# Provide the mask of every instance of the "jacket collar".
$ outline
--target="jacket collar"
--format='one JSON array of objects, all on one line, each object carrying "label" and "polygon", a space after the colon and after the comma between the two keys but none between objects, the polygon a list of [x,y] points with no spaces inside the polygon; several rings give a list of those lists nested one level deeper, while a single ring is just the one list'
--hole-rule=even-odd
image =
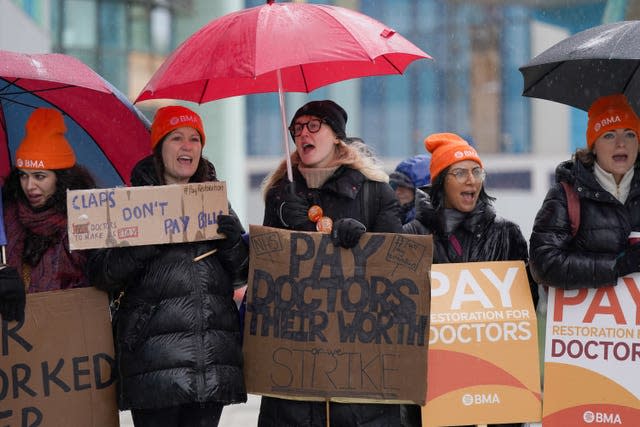
[{"label": "jacket collar", "polygon": [[[356,170],[346,166],[340,166],[331,177],[329,177],[321,188],[324,191],[332,192],[351,199],[355,199],[363,184],[366,179],[363,174]],[[296,168],[296,174],[300,180],[305,181],[304,178]]]},{"label": "jacket collar", "polygon": [[[604,201],[613,202],[617,200],[614,195],[605,189],[601,183],[597,180],[592,166],[588,166],[577,160],[568,160],[559,164],[556,170],[556,182],[566,181],[574,187],[582,197]],[[627,197],[636,197],[640,192],[640,164],[635,163],[633,176],[631,177],[629,193]],[[603,199],[603,191],[605,196]]]},{"label": "jacket collar", "polygon": [[607,172],[598,165],[598,163],[594,163],[594,176],[600,185],[622,203],[625,203],[630,189],[631,183],[634,173],[634,168],[632,168],[626,172],[619,184],[615,182],[613,174]]}]

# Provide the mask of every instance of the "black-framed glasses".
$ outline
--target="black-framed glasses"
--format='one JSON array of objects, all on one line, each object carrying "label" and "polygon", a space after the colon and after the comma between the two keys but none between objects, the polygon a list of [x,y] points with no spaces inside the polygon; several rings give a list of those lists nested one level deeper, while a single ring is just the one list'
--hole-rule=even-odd
[{"label": "black-framed glasses", "polygon": [[306,122],[297,122],[290,126],[289,130],[292,136],[292,137],[296,137],[300,136],[305,126],[306,126],[310,133],[316,133],[320,130],[322,123],[326,123],[324,119],[312,119]]},{"label": "black-framed glasses", "polygon": [[472,176],[474,180],[482,182],[486,179],[486,172],[483,168],[479,167],[475,167],[471,169],[456,168],[449,171],[448,174],[454,176],[458,183],[463,184],[465,183],[470,175]]}]

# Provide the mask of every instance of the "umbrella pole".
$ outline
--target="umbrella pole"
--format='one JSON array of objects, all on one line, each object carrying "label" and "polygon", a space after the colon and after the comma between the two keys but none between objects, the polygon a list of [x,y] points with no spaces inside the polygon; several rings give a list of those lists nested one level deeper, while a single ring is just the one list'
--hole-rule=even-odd
[{"label": "umbrella pole", "polygon": [[290,182],[294,181],[293,180],[292,173],[292,168],[290,156],[290,152],[287,133],[288,131],[286,123],[285,100],[282,82],[281,71],[280,69],[277,69],[278,90],[280,111],[281,115],[283,140],[285,151],[287,170],[287,176]]}]

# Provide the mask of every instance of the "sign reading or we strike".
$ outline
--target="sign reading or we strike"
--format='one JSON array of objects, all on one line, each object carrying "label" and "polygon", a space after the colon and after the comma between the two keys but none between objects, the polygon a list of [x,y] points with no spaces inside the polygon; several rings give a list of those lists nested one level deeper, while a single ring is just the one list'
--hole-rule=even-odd
[{"label": "sign reading or we strike", "polygon": [[349,402],[424,403],[426,394],[427,342],[429,323],[429,273],[432,256],[432,236],[424,236],[383,233],[365,233],[354,248],[346,249],[334,246],[328,234],[291,231],[250,225],[251,255],[243,345],[245,381],[249,393],[296,399]]},{"label": "sign reading or we strike", "polygon": [[527,422],[539,421],[541,417],[541,399],[536,317],[524,264],[521,260],[504,262],[433,264],[431,272],[431,306],[427,385],[427,403],[422,408],[422,426]]},{"label": "sign reading or we strike", "polygon": [[549,289],[545,351],[543,423],[545,427],[563,426],[603,426],[610,425],[639,426],[640,420],[640,273],[618,279],[617,285],[598,288],[573,290]]}]

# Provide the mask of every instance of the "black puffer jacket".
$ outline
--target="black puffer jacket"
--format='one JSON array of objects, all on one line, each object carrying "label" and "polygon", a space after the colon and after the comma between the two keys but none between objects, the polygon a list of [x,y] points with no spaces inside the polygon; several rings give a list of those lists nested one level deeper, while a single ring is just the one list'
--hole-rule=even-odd
[{"label": "black puffer jacket", "polygon": [[[450,234],[445,234],[445,217],[446,213],[444,209],[435,210],[428,204],[423,205],[423,210],[418,213],[418,218],[425,228],[426,234],[433,234],[434,249],[433,254],[433,263],[487,262],[492,261],[522,260],[526,263],[528,258],[527,243],[518,225],[501,217],[497,216],[493,207],[485,202],[479,201],[475,209],[464,217],[456,229]],[[457,254],[450,240],[451,234],[455,236],[462,250],[461,255]]]},{"label": "black puffer jacket", "polygon": [[[322,207],[324,214],[334,220],[342,218],[354,218],[365,224],[369,232],[399,232],[402,228],[398,213],[399,206],[392,188],[386,183],[368,181],[359,171],[346,167],[340,167],[320,189],[309,189],[303,176],[295,168],[294,177],[296,192],[313,204],[317,204]],[[258,427],[326,427],[326,404],[322,402],[297,401],[267,397],[263,397],[260,412]],[[330,426],[396,427],[400,425],[400,405],[370,404],[350,404],[330,403]],[[278,214],[287,183],[285,178],[268,191],[263,225],[284,228]],[[309,222],[307,230],[313,230],[314,224]]]},{"label": "black puffer jacket", "polygon": [[[593,166],[589,167],[578,161],[565,161],[556,168],[556,184],[549,190],[535,219],[530,242],[530,256],[532,273],[538,282],[549,286],[570,289],[606,286],[616,284],[617,276],[614,268],[617,256],[628,246],[628,236],[631,231],[640,229],[640,176],[638,163],[636,164],[629,194],[624,205],[598,183],[593,173]],[[580,205],[580,226],[575,236],[571,234],[565,189],[558,183],[562,181],[569,182],[578,194]]]},{"label": "black puffer jacket", "polygon": [[[386,183],[367,180],[362,173],[342,165],[327,181],[320,189],[309,189],[303,176],[295,168],[294,173],[295,190],[297,194],[308,200],[310,204],[318,204],[323,210],[324,215],[336,220],[342,218],[353,218],[363,223],[369,232],[401,232],[402,226],[399,217],[399,205],[391,187]],[[285,228],[279,217],[279,210],[288,182],[285,178],[267,192],[263,225],[281,228]],[[310,221],[304,231],[315,231],[315,224]]]},{"label": "black puffer jacket", "polygon": [[[119,409],[147,409],[162,408],[194,403],[215,402],[225,404],[247,401],[243,378],[238,313],[233,297],[233,284],[245,281],[248,270],[248,249],[242,241],[231,248],[223,248],[220,240],[199,242],[98,250],[93,253],[88,266],[89,276],[96,287],[112,292],[124,291],[116,323],[116,350],[119,378]],[[158,185],[153,164],[147,157],[134,168],[132,179],[133,185]],[[219,249],[216,253],[194,263],[194,258],[215,248]]]}]

